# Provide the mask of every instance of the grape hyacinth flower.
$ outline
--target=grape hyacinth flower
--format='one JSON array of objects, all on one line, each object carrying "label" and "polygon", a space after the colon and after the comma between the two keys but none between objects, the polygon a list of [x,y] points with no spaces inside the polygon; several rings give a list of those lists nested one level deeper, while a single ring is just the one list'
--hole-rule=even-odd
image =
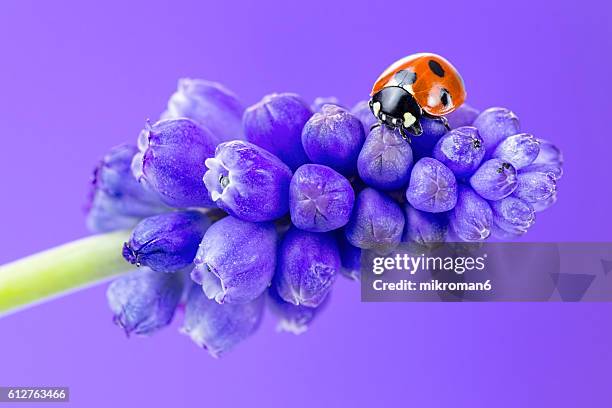
[{"label": "grape hyacinth flower", "polygon": [[178,89],[169,99],[166,111],[161,115],[161,119],[189,118],[211,131],[212,143],[214,147],[222,142],[239,139],[243,139],[242,118],[244,107],[235,95],[219,83],[198,79],[183,78],[178,81]]},{"label": "grape hyacinth flower", "polygon": [[524,200],[534,205],[537,203],[544,202],[550,199],[556,194],[556,181],[554,177],[547,173],[533,172],[529,172],[527,173],[520,173],[518,176],[518,180],[516,190],[514,193],[515,196]]},{"label": "grape hyacinth flower", "polygon": [[481,113],[474,119],[473,126],[477,128],[483,140],[485,148],[490,153],[501,141],[509,136],[515,135],[520,133],[518,116],[509,109],[496,107],[487,109]]},{"label": "grape hyacinth flower", "polygon": [[366,100],[358,102],[351,110],[351,113],[357,118],[359,119],[362,124],[364,131],[366,135],[370,132],[373,126],[378,123],[378,119],[373,115],[369,106],[369,102]]},{"label": "grape hyacinth flower", "polygon": [[249,302],[259,297],[270,284],[276,267],[277,233],[272,223],[254,223],[241,220],[230,215],[213,224],[206,232],[199,247],[195,260],[195,267],[191,274],[192,279],[201,286],[207,297],[219,303],[244,303]]},{"label": "grape hyacinth flower", "polygon": [[297,94],[271,94],[245,111],[235,96],[218,83],[184,78],[170,99],[162,120],[145,128],[139,136],[137,148],[126,144],[112,149],[96,170],[88,211],[88,226],[101,234],[76,241],[0,267],[0,312],[8,311],[131,270],[127,260],[143,267],[138,271],[120,276],[108,287],[108,300],[116,322],[129,334],[147,335],[169,324],[177,309],[185,312],[182,331],[215,356],[224,354],[259,328],[265,300],[279,319],[279,328],[295,333],[304,331],[328,301],[331,288],[338,274],[361,280],[361,255],[388,254],[402,241],[425,251],[451,241],[481,242],[492,237],[509,241],[525,233],[534,224],[535,214],[551,206],[557,199],[557,185],[563,174],[563,157],[557,146],[521,131],[516,115],[506,108],[492,108],[480,112],[464,104],[447,117],[450,131],[442,119],[420,117],[423,135],[406,142],[397,132],[379,124],[366,101],[358,103],[350,112],[340,106],[335,98],[317,98],[311,108]]},{"label": "grape hyacinth flower", "polygon": [[560,149],[556,146],[550,142],[542,139],[538,139],[539,148],[539,152],[536,158],[533,162],[533,164],[556,164],[562,167],[563,161],[563,155]]},{"label": "grape hyacinth flower", "polygon": [[230,141],[217,146],[214,158],[206,159],[205,164],[208,169],[204,175],[203,182],[217,206],[228,213],[242,220],[256,222],[269,221],[279,218],[288,212],[289,206],[288,194],[292,173],[290,169],[274,155],[255,145],[244,141]]},{"label": "grape hyacinth flower", "polygon": [[446,116],[449,125],[451,129],[454,129],[465,126],[471,126],[476,118],[480,112],[476,109],[469,105],[465,103],[457,108],[457,109]]},{"label": "grape hyacinth flower", "polygon": [[341,264],[341,274],[351,280],[359,280],[361,276],[361,261],[362,249],[354,246],[348,241],[343,230],[339,230],[336,236],[340,254]]},{"label": "grape hyacinth flower", "polygon": [[530,134],[523,133],[510,136],[502,141],[495,149],[492,155],[492,157],[498,158],[511,164],[515,169],[519,170],[531,164],[539,154],[539,142]]},{"label": "grape hyacinth flower", "polygon": [[187,335],[199,346],[205,349],[214,357],[219,357],[233,348],[256,331],[260,324],[263,312],[264,302],[264,295],[245,303],[228,303],[220,304],[207,298],[195,284],[190,291],[185,308],[185,318],[181,332]]},{"label": "grape hyacinth flower", "polygon": [[351,218],[345,229],[345,234],[349,243],[356,247],[363,249],[371,249],[378,253],[387,253],[394,249],[400,242],[404,226],[404,217],[401,209],[397,203],[387,195],[379,192],[372,188],[367,188],[360,192],[357,198]]},{"label": "grape hyacinth flower", "polygon": [[282,299],[273,285],[267,292],[268,296],[267,300],[271,310],[278,318],[277,331],[288,332],[297,335],[304,333],[308,328],[313,320],[318,314],[326,306],[329,301],[329,296],[327,296],[322,304],[317,307],[310,307],[302,305],[297,305],[288,302]]},{"label": "grape hyacinth flower", "polygon": [[555,180],[559,180],[563,175],[563,169],[561,165],[553,163],[535,163],[522,168],[520,173],[540,173],[548,175]]},{"label": "grape hyacinth flower", "polygon": [[176,211],[145,218],[133,230],[129,241],[124,244],[123,255],[127,261],[138,266],[144,265],[158,272],[173,272],[191,265],[205,232],[210,225],[210,221],[207,216],[197,211]]},{"label": "grape hyacinth flower", "polygon": [[425,246],[429,246],[446,241],[447,231],[447,222],[446,215],[421,211],[414,208],[407,202],[404,206],[405,226],[404,232],[402,238],[402,242],[413,242]]},{"label": "grape hyacinth flower", "polygon": [[328,96],[330,97],[319,97],[315,98],[315,99],[311,105],[310,108],[312,112],[319,112],[323,106],[328,104],[335,105],[339,107],[343,107],[340,103],[338,98],[333,96]]},{"label": "grape hyacinth flower", "polygon": [[112,212],[113,205],[111,201],[108,197],[103,197],[105,198],[93,200],[91,205],[87,204],[86,209],[87,215],[86,226],[89,231],[93,233],[102,233],[131,228],[132,227],[137,224],[140,219],[139,217]]},{"label": "grape hyacinth flower", "polygon": [[206,170],[205,160],[214,155],[214,138],[210,132],[188,118],[163,120],[147,127],[139,135],[138,145],[140,150],[134,157],[132,165],[132,171],[137,180],[147,188],[158,193],[162,201],[170,206],[179,208],[194,207],[210,207],[214,205],[204,184],[202,178]]},{"label": "grape hyacinth flower", "polygon": [[291,220],[295,226],[303,230],[313,232],[327,232],[344,226],[349,220],[354,203],[355,195],[350,183],[346,178],[329,167],[315,164],[306,164],[297,169],[291,181],[289,195],[289,201]]},{"label": "grape hyacinth flower", "polygon": [[555,191],[554,193],[547,198],[543,200],[538,201],[530,204],[533,206],[535,212],[541,212],[551,207],[557,200],[557,192]]},{"label": "grape hyacinth flower", "polygon": [[511,196],[498,201],[492,201],[490,204],[493,214],[493,218],[494,226],[493,233],[500,238],[516,237],[525,234],[535,221],[535,212],[532,206],[524,200]]},{"label": "grape hyacinth flower", "polygon": [[97,166],[94,171],[87,210],[87,225],[90,230],[98,233],[133,227],[142,218],[169,210],[154,192],[144,189],[131,174],[131,163],[134,156],[138,151],[137,147],[128,144],[124,144],[112,148],[104,157]]},{"label": "grape hyacinth flower", "polygon": [[246,109],[243,118],[244,132],[247,140],[265,149],[279,158],[293,170],[297,169],[301,165],[307,163],[308,159],[301,142],[302,129],[312,114],[310,108],[298,95],[289,93],[268,95],[256,104]]},{"label": "grape hyacinth flower", "polygon": [[474,173],[470,179],[470,183],[472,187],[479,195],[488,200],[499,200],[511,194],[517,188],[518,182],[516,169],[509,163],[500,159],[492,159],[483,163],[478,170]]},{"label": "grape hyacinth flower", "polygon": [[340,256],[337,244],[331,233],[312,233],[292,227],[285,235],[279,249],[278,258],[278,264],[273,286],[282,299],[297,306],[317,307],[321,305],[331,288],[336,276],[340,269]]},{"label": "grape hyacinth flower", "polygon": [[460,185],[459,188],[457,204],[449,215],[449,224],[455,236],[464,241],[482,241],[486,239],[490,236],[492,228],[493,218],[492,210],[487,201],[477,194],[471,187]]},{"label": "grape hyacinth flower", "polygon": [[539,153],[533,162],[527,166],[521,169],[521,173],[529,173],[531,172],[548,174],[548,175],[556,180],[561,178],[563,174],[563,157],[561,152],[556,146],[549,142],[541,139],[537,139],[539,146]]},{"label": "grape hyacinth flower", "polygon": [[485,150],[483,145],[483,141],[475,127],[467,126],[463,126],[452,130],[445,134],[436,144],[432,153],[433,157],[450,169],[458,178],[463,178],[472,175],[478,168],[485,154]]},{"label": "grape hyacinth flower", "polygon": [[410,172],[413,160],[412,150],[410,146],[401,136],[398,130],[393,130],[385,126],[376,126],[369,134],[359,154],[357,161],[358,172],[361,179],[369,185],[378,189],[387,191],[401,188],[407,184],[410,176]]},{"label": "grape hyacinth flower", "polygon": [[365,133],[360,120],[343,108],[335,105],[328,104],[323,106],[304,125],[301,138],[303,147],[309,159],[314,163],[325,165],[345,175],[352,175],[355,171],[357,158],[365,139]]},{"label": "grape hyacinth flower", "polygon": [[111,310],[114,314],[113,321],[125,331],[126,335],[148,335],[170,324],[182,295],[185,277],[180,274],[169,274],[159,273],[147,268],[143,268],[118,278],[111,283],[107,291],[108,302]]},{"label": "grape hyacinth flower", "polygon": [[411,138],[411,146],[415,160],[425,157],[431,157],[433,148],[443,135],[445,135],[448,131],[443,122],[436,119],[421,117],[420,121],[423,132],[421,136],[416,136]]},{"label": "grape hyacinth flower", "polygon": [[415,208],[419,210],[435,213],[448,211],[455,207],[457,199],[457,184],[455,176],[449,168],[436,159],[430,158],[423,158],[415,164],[411,174],[410,183],[406,193],[406,197],[409,203]]},{"label": "grape hyacinth flower", "polygon": [[[548,175],[556,181],[562,177],[563,173],[563,158],[559,149],[548,141],[538,139],[539,151],[538,155],[532,163],[522,168],[520,173],[540,173]],[[538,208],[544,207],[546,208],[556,200],[556,191],[551,197],[536,204]],[[544,204],[544,201],[548,201],[550,204]]]}]

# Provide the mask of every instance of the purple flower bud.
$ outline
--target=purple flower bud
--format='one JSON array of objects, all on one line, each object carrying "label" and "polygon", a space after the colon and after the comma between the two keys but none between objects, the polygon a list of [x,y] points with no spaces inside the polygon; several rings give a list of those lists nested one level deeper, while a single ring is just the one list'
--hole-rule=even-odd
[{"label": "purple flower bud", "polygon": [[539,145],[539,153],[535,160],[534,160],[533,164],[556,164],[562,167],[563,161],[563,155],[560,149],[555,145],[548,141],[542,139],[538,139]]},{"label": "purple flower bud", "polygon": [[447,133],[447,130],[443,122],[439,120],[421,117],[420,121],[423,131],[422,136],[416,136],[411,138],[411,146],[415,159],[432,156],[433,148],[443,135]]},{"label": "purple flower bud", "polygon": [[291,219],[294,225],[302,230],[314,232],[326,232],[342,227],[348,222],[353,207],[355,194],[349,181],[343,176],[327,166],[315,164],[306,164],[297,169],[291,181],[289,198]]},{"label": "purple flower bud", "polygon": [[350,244],[347,239],[343,230],[339,230],[336,236],[340,253],[341,263],[341,274],[352,280],[359,280],[361,276],[361,259],[362,251],[361,249]]},{"label": "purple flower bud", "polygon": [[474,120],[473,124],[478,130],[483,140],[486,151],[491,153],[496,146],[506,137],[520,133],[519,122],[518,118],[515,113],[505,108],[494,107],[486,110],[479,114],[478,117]]},{"label": "purple flower bud", "polygon": [[264,297],[259,297],[250,302],[240,304],[230,303],[220,304],[207,298],[197,286],[193,286],[189,294],[185,309],[185,320],[180,331],[188,336],[199,346],[205,349],[214,357],[219,357],[233,348],[256,331],[260,324],[263,313]]},{"label": "purple flower bud", "polygon": [[131,160],[138,150],[135,146],[124,144],[115,147],[109,151],[99,163],[94,172],[87,210],[87,226],[93,232],[104,232],[133,227],[142,218],[169,210],[159,199],[156,194],[143,188],[131,174]]},{"label": "purple flower bud", "polygon": [[320,111],[323,106],[327,104],[335,105],[339,107],[342,107],[337,97],[329,96],[331,97],[319,97],[315,98],[315,99],[311,105],[310,108],[312,112],[316,112]]},{"label": "purple flower bud", "polygon": [[138,266],[145,265],[158,272],[174,272],[190,265],[193,261],[203,236],[210,224],[210,220],[203,214],[197,211],[179,211],[166,213],[146,218],[139,223],[133,231],[129,241],[124,244],[123,255],[127,261]]},{"label": "purple flower bud", "polygon": [[[101,233],[124,229],[130,229],[139,222],[140,218],[138,217],[116,214],[112,213],[112,200],[105,196],[101,197],[103,198],[94,200],[87,210],[88,212],[86,222],[88,230],[95,233]],[[108,209],[110,206],[111,210]]]},{"label": "purple flower bud", "polygon": [[281,244],[278,255],[278,265],[274,281],[275,288],[284,300],[298,306],[317,307],[322,304],[330,289],[340,268],[340,256],[337,244],[331,233],[312,233],[292,227],[286,234]]},{"label": "purple flower bud", "polygon": [[486,239],[490,236],[493,222],[493,216],[492,211],[488,203],[468,186],[459,185],[457,205],[449,215],[449,224],[455,235],[463,241],[482,241]]},{"label": "purple flower bud", "polygon": [[467,126],[471,126],[476,118],[480,112],[476,109],[467,104],[464,103],[457,109],[446,116],[450,127],[453,129],[460,127]]},{"label": "purple flower bud", "polygon": [[310,108],[298,95],[289,93],[272,94],[265,97],[258,103],[248,108],[245,112],[243,118],[243,123],[245,135],[248,141],[262,147],[278,157],[293,170],[308,161],[301,142],[302,129],[312,114]]},{"label": "purple flower bud", "polygon": [[493,213],[493,222],[497,228],[513,236],[519,236],[525,233],[535,223],[535,213],[533,207],[525,201],[515,197],[507,197],[501,200],[489,202]]},{"label": "purple flower bud", "polygon": [[360,120],[364,129],[366,136],[370,131],[373,125],[379,122],[373,114],[369,106],[369,101],[365,100],[358,103],[351,109],[351,113]]},{"label": "purple flower bud", "polygon": [[218,207],[236,217],[246,221],[258,222],[274,220],[284,215],[289,209],[288,195],[292,172],[280,159],[263,149],[251,143],[240,141],[231,141],[219,145],[216,150],[215,157],[207,159],[205,163],[208,170],[204,176],[204,183]]},{"label": "purple flower bud", "polygon": [[212,142],[214,146],[225,141],[243,139],[242,118],[244,107],[234,94],[219,83],[198,79],[181,78],[178,82],[178,90],[169,98],[167,109],[162,115],[162,119],[174,119],[183,117],[191,119],[212,132]]},{"label": "purple flower bud", "polygon": [[410,175],[410,171],[413,161],[412,150],[409,143],[402,138],[398,130],[393,130],[385,126],[378,126],[373,129],[368,136],[358,157],[357,164],[359,175],[365,183],[373,187],[383,190],[392,190],[402,188],[408,183]]},{"label": "purple flower bud", "polygon": [[492,159],[483,163],[470,179],[470,183],[473,189],[484,198],[488,200],[499,200],[511,194],[517,188],[518,182],[516,169],[509,163],[500,159]]},{"label": "purple flower bud", "polygon": [[535,163],[525,167],[520,170],[520,173],[528,173],[532,172],[546,174],[558,181],[563,175],[563,169],[561,164],[555,163]]},{"label": "purple flower bud", "polygon": [[151,190],[156,191],[164,202],[169,205],[177,208],[194,207],[210,207],[214,205],[204,184],[202,178],[206,170],[204,163],[206,159],[214,155],[214,139],[210,132],[189,119],[184,118],[160,121],[142,131],[138,143],[141,152],[136,154],[132,163],[132,172],[139,182]]},{"label": "purple flower bud", "polygon": [[540,176],[526,176],[523,181],[520,192],[515,195],[522,194],[524,199],[530,202],[536,212],[540,212],[545,210],[552,206],[557,200],[556,181],[562,177],[563,173],[563,156],[561,150],[553,144],[545,140],[538,139],[540,149],[538,155],[532,164],[522,169],[519,176],[522,180],[524,174],[540,174]]},{"label": "purple flower bud", "polygon": [[371,188],[367,188],[360,192],[357,198],[351,218],[345,229],[346,238],[352,245],[364,249],[372,249],[380,253],[388,253],[400,243],[404,224],[404,217],[401,209],[398,204],[385,194],[377,191]]},{"label": "purple flower bud", "polygon": [[301,137],[302,144],[308,157],[312,162],[328,166],[346,175],[350,175],[355,172],[357,158],[365,139],[364,129],[359,119],[341,107],[329,104],[324,106],[307,121],[303,129]]},{"label": "purple flower bud", "polygon": [[445,134],[437,143],[433,150],[433,157],[449,168],[457,177],[461,178],[469,176],[475,172],[484,157],[485,151],[482,138],[480,137],[476,128],[469,126],[464,126],[452,130]]},{"label": "purple flower bud", "polygon": [[551,196],[546,199],[532,203],[531,203],[536,213],[537,212],[541,212],[551,207],[557,200],[557,192],[555,191]]},{"label": "purple flower bud", "polygon": [[421,245],[427,245],[445,242],[447,233],[447,220],[445,215],[419,211],[407,203],[404,205],[405,227],[401,242],[415,242]]},{"label": "purple flower bud", "polygon": [[412,172],[409,186],[406,192],[406,196],[409,203],[415,208],[422,211],[437,213],[451,210],[455,206],[457,199],[457,183],[454,175],[451,170],[436,159],[426,157],[418,161],[414,166]]},{"label": "purple flower bud", "polygon": [[109,305],[114,315],[114,322],[125,330],[125,334],[147,335],[170,324],[182,294],[184,282],[184,277],[181,273],[173,274],[158,273],[147,268],[144,268],[118,278],[109,285],[107,292],[107,297]]},{"label": "purple flower bud", "polygon": [[327,296],[321,305],[315,308],[302,305],[295,305],[284,300],[280,296],[273,285],[268,291],[268,304],[271,310],[279,319],[277,326],[277,330],[292,333],[298,335],[306,331],[313,320],[322,309],[324,309],[328,302],[329,296]]},{"label": "purple flower bud", "polygon": [[219,303],[243,303],[251,301],[260,296],[269,285],[272,279],[276,265],[277,234],[273,223],[252,223],[229,216],[214,223],[207,231],[200,245],[195,261],[195,267],[191,275],[192,279],[201,285],[207,297]]},{"label": "purple flower bud", "polygon": [[532,204],[539,202],[545,202],[555,195],[556,191],[556,179],[549,174],[537,172],[530,172],[528,173],[522,173],[518,174],[518,184],[514,194],[515,196],[524,200]]},{"label": "purple flower bud", "polygon": [[501,142],[495,149],[491,157],[499,158],[511,164],[518,170],[530,164],[535,160],[539,153],[539,142],[530,134],[523,133],[510,136]]}]

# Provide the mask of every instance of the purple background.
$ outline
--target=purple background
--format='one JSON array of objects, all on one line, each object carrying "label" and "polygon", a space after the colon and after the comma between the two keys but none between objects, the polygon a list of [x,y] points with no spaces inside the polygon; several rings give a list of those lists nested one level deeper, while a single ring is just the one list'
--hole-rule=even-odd
[{"label": "purple background", "polygon": [[[528,238],[534,240],[612,240],[609,210],[612,197],[610,120],[612,79],[610,5],[604,1],[556,2],[519,1],[437,2],[386,1],[365,3],[320,1],[271,3],[219,1],[214,2],[106,1],[96,7],[77,1],[42,2],[3,0],[0,4],[0,263],[86,235],[82,208],[92,164],[111,146],[134,139],[146,118],[156,118],[182,75],[223,81],[249,105],[271,91],[296,91],[308,99],[335,94],[347,105],[365,97],[378,73],[397,58],[420,50],[442,53],[458,67],[468,86],[469,102],[478,108],[501,104],[515,109],[527,131],[560,144],[566,156],[566,173],[560,185],[560,202],[540,216]],[[339,280],[330,307],[303,337],[275,333],[270,315],[259,333],[225,358],[216,361],[175,331],[179,322],[153,338],[126,340],[121,331],[112,325],[102,285],[0,320],[0,385],[70,385],[73,406],[294,406],[510,406],[610,406],[612,306],[608,304],[369,304],[359,302],[359,284]]]}]

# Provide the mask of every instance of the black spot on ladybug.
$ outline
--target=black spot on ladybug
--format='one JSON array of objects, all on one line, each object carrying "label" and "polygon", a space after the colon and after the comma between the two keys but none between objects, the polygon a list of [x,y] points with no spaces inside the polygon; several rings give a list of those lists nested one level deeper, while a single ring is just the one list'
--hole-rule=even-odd
[{"label": "black spot on ladybug", "polygon": [[433,60],[428,60],[428,65],[431,71],[436,75],[440,77],[444,77],[445,73],[444,69],[442,67],[437,61]]},{"label": "black spot on ladybug", "polygon": [[400,86],[405,85],[411,85],[415,83],[417,78],[417,74],[410,70],[401,70],[395,74],[395,77],[397,81]]},{"label": "black spot on ladybug", "polygon": [[449,105],[450,102],[449,91],[443,88],[441,91],[440,100],[443,105],[445,107]]}]

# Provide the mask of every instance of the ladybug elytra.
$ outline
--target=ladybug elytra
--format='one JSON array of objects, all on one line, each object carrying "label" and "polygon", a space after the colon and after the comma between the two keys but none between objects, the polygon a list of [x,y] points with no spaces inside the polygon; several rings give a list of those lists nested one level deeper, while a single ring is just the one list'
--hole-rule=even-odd
[{"label": "ladybug elytra", "polygon": [[372,113],[376,116],[380,123],[392,128],[398,128],[403,137],[409,140],[409,134],[419,136],[423,133],[420,121],[420,117],[428,117],[440,120],[448,127],[445,115],[453,111],[461,105],[466,99],[466,93],[463,81],[460,75],[453,65],[441,56],[431,53],[418,53],[406,57],[397,61],[385,70],[376,81],[373,87],[369,104]]}]

